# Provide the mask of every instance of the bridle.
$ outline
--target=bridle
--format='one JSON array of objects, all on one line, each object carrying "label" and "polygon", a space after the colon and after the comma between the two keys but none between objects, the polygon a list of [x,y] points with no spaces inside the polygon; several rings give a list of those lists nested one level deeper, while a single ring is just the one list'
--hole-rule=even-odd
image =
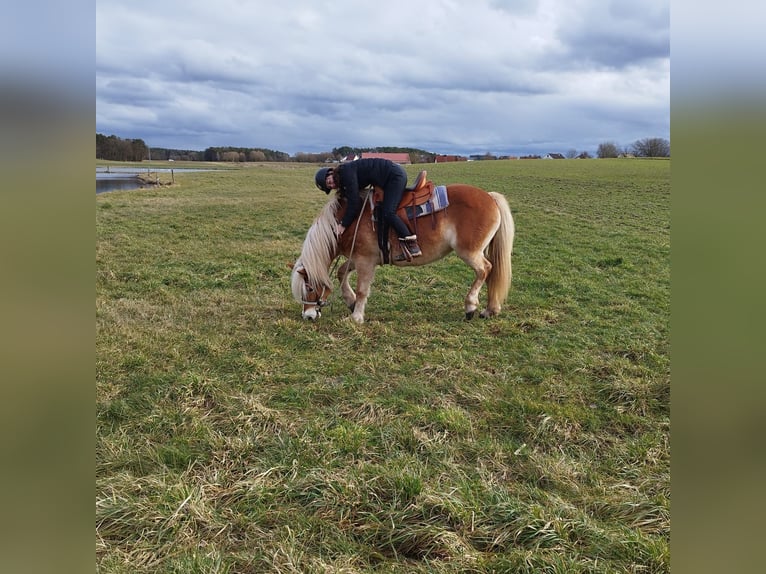
[{"label": "bridle", "polygon": [[[305,298],[300,301],[304,305],[310,305],[319,307],[320,309],[330,303],[325,297],[325,293],[327,289],[325,285],[322,285],[322,288],[316,301],[310,301]],[[314,293],[318,290],[309,282],[308,278],[304,278],[304,292],[308,294]]]}]

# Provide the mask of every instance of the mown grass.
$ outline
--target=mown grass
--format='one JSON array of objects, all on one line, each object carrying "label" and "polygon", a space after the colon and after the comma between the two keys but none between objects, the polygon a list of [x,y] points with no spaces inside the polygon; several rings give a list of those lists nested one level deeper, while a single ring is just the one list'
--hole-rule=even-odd
[{"label": "mown grass", "polygon": [[472,273],[454,255],[425,269],[379,268],[363,326],[353,324],[339,299],[317,324],[304,322],[290,294],[288,262],[298,256],[305,232],[327,198],[313,187],[314,166],[291,164],[253,165],[226,172],[177,174],[174,187],[97,195],[97,436],[96,559],[99,572],[668,572],[669,568],[669,400],[670,162],[637,160],[479,162],[407,167],[411,176],[425,166],[436,183],[467,182],[508,196],[517,225],[513,289],[500,318],[464,322],[462,304]]}]

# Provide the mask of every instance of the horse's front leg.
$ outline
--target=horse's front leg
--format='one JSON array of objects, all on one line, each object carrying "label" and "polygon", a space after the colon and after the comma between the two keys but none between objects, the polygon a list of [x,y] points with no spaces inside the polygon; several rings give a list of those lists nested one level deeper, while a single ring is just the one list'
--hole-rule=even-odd
[{"label": "horse's front leg", "polygon": [[353,321],[359,324],[364,323],[364,314],[367,300],[369,296],[372,282],[375,274],[375,264],[367,266],[358,266],[356,270],[357,274],[356,302],[351,317]]},{"label": "horse's front leg", "polygon": [[340,283],[342,296],[345,303],[350,310],[354,312],[357,297],[349,282],[350,273],[356,269],[352,260],[348,260],[340,266],[337,273],[337,277]]}]

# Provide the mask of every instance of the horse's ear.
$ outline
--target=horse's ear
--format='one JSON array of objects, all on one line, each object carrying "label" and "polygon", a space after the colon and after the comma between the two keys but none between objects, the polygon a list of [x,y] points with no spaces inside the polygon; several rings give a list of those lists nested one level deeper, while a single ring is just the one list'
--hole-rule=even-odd
[{"label": "horse's ear", "polygon": [[290,261],[291,262],[287,262],[286,265],[289,269],[293,269],[294,267],[294,262]]}]

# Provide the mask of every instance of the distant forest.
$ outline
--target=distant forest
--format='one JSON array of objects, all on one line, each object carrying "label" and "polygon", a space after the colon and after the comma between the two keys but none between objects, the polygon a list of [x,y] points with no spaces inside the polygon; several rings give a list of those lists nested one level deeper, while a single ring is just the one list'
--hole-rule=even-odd
[{"label": "distant forest", "polygon": [[249,148],[225,146],[219,147],[210,147],[202,151],[172,149],[147,146],[143,139],[124,139],[114,135],[107,136],[96,133],[96,159],[119,161],[132,161],[155,160],[233,162],[296,162],[317,163],[337,161],[346,156],[366,152],[391,153],[408,153],[413,163],[432,163],[437,154],[413,148],[389,147],[358,148],[346,146],[339,147],[327,152],[315,153],[300,152],[291,157],[288,153],[262,148]]},{"label": "distant forest", "polygon": [[[408,153],[412,164],[433,163],[439,154],[414,148],[384,146],[384,147],[358,147],[342,146],[326,152],[314,153],[297,152],[293,157],[284,152],[261,148],[249,148],[225,146],[221,147],[210,147],[202,151],[170,149],[147,146],[142,139],[123,139],[114,135],[107,136],[96,133],[96,158],[105,160],[128,161],[158,160],[228,162],[288,162],[329,163],[338,161],[349,156],[360,155],[364,152],[389,153]],[[597,158],[638,157],[670,157],[670,141],[662,138],[645,138],[623,147],[611,141],[601,143],[596,153]],[[592,157],[588,151],[582,152],[572,149],[563,154],[552,153],[547,156],[557,159],[574,158],[586,159]],[[473,160],[504,159],[512,156],[497,156],[487,153],[469,156]],[[524,155],[517,159],[540,159],[541,155]]]}]

